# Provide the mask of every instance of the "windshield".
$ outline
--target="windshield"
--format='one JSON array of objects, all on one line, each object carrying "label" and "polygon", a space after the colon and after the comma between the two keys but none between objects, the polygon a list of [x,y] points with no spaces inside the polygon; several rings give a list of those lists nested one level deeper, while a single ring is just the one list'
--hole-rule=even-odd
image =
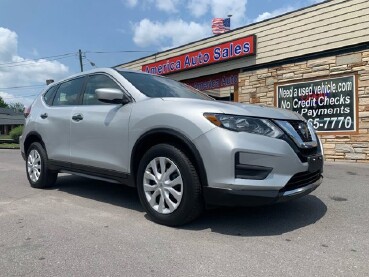
[{"label": "windshield", "polygon": [[155,98],[173,97],[182,98],[190,98],[199,99],[212,100],[214,99],[201,92],[185,84],[175,81],[171,79],[159,76],[132,72],[117,71],[125,78],[141,92],[148,97]]}]

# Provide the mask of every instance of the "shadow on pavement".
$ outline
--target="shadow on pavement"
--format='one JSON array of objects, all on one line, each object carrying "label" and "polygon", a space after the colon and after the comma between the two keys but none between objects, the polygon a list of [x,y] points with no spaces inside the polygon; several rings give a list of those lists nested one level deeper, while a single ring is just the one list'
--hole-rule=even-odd
[{"label": "shadow on pavement", "polygon": [[[238,208],[231,208],[221,207],[210,210],[204,212],[202,216],[192,223],[178,228],[182,229],[198,231],[208,229],[217,233],[235,236],[271,236],[283,234],[313,224],[322,218],[327,211],[327,207],[320,199],[313,195],[309,195],[304,197],[290,202],[267,206],[260,207]],[[90,199],[142,212],[144,212],[135,189],[123,185],[110,183],[76,176],[68,175],[66,176],[59,176],[55,189],[71,194]]]},{"label": "shadow on pavement", "polygon": [[142,212],[144,211],[140,203],[136,190],[132,188],[119,184],[112,183],[86,178],[77,176],[69,175],[64,176],[58,176],[57,182],[54,189],[62,191],[71,194],[86,198],[95,200],[100,202],[104,202],[110,204]]},{"label": "shadow on pavement", "polygon": [[201,230],[210,228],[212,232],[236,236],[271,236],[283,234],[313,224],[322,218],[325,214],[327,210],[327,206],[318,198],[312,195],[308,195],[299,199],[285,203],[259,207],[239,208],[218,208],[208,211],[198,220],[184,227],[189,230]]}]

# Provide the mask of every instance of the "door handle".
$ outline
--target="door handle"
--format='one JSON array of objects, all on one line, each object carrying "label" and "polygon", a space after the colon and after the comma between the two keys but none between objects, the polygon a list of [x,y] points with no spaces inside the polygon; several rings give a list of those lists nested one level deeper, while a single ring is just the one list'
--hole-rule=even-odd
[{"label": "door handle", "polygon": [[42,114],[39,116],[43,119],[46,119],[48,116],[48,114],[46,113]]},{"label": "door handle", "polygon": [[77,114],[72,116],[72,120],[78,122],[82,120],[83,120],[83,118],[82,114]]}]

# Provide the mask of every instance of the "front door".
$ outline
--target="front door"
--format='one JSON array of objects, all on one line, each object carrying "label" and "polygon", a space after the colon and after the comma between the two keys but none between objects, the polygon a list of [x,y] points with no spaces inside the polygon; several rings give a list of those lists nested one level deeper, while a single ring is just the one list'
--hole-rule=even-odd
[{"label": "front door", "polygon": [[71,122],[71,156],[70,160],[73,166],[80,167],[80,169],[97,170],[103,169],[126,173],[128,172],[129,157],[127,153],[128,145],[128,127],[132,104],[123,105],[119,104],[106,104],[98,100],[95,94],[95,90],[99,88],[113,88],[122,89],[119,85],[107,75],[101,74],[89,75],[82,99],[82,105],[76,107],[72,115]]}]

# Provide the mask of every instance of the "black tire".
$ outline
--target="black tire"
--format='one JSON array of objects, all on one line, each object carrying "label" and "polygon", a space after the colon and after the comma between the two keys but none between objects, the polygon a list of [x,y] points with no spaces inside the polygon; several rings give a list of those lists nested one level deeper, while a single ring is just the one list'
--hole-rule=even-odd
[{"label": "black tire", "polygon": [[[190,222],[197,218],[202,213],[204,206],[202,195],[201,184],[197,173],[192,163],[183,151],[176,147],[168,144],[159,144],[149,149],[143,156],[140,162],[137,174],[137,187],[140,200],[149,217],[155,222],[163,225],[172,226],[179,226]],[[146,196],[144,189],[144,174],[151,161],[160,157],[168,159],[176,165],[183,182],[182,189],[182,197],[177,208],[172,212],[168,214],[160,213],[151,206]],[[165,204],[168,208],[168,200],[165,200]],[[163,196],[158,195],[159,199]]]},{"label": "black tire", "polygon": [[[58,172],[49,170],[48,167],[48,160],[46,152],[42,145],[37,142],[33,142],[30,146],[27,152],[26,161],[26,171],[27,177],[31,187],[36,188],[42,189],[43,188],[47,188],[55,184],[57,178]],[[34,156],[38,157],[36,162],[33,163],[40,168],[34,168],[29,170],[29,162]],[[36,181],[35,176],[32,177],[32,173],[37,170],[39,175]],[[34,155],[31,158],[30,155]]]}]

